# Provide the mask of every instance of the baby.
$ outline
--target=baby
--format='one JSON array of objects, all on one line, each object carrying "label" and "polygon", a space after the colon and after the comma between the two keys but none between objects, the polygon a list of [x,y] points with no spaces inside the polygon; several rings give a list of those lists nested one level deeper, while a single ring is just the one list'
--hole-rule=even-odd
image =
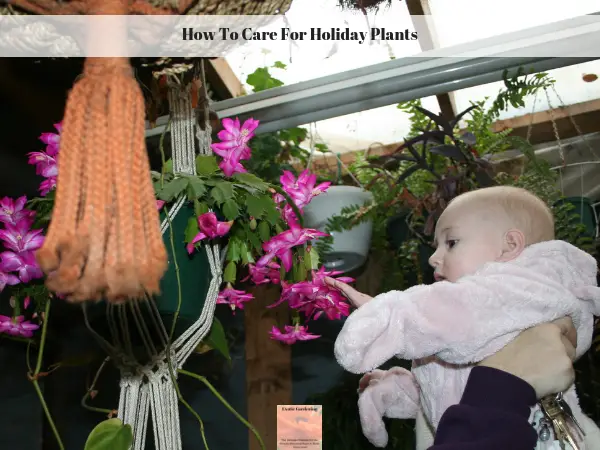
[{"label": "baby", "polygon": [[[592,256],[565,242],[554,240],[554,223],[552,213],[543,201],[525,190],[512,187],[492,187],[469,192],[454,199],[439,218],[435,232],[436,250],[429,262],[435,269],[436,284],[415,286],[405,291],[390,291],[365,302],[365,294],[356,293],[350,300],[361,306],[349,316],[335,343],[335,354],[339,364],[352,373],[364,373],[373,370],[394,356],[414,361],[411,372],[397,367],[388,371],[376,370],[364,376],[360,384],[359,410],[364,434],[377,447],[387,446],[387,435],[382,416],[394,418],[416,418],[417,450],[425,449],[432,445],[436,427],[445,409],[460,401],[472,365],[501,349],[524,329],[570,315],[577,330],[577,359],[591,346],[594,315],[600,315],[600,290],[596,283],[597,264]],[[574,386],[563,394],[586,435],[580,434],[575,426],[570,427],[580,450],[600,449],[600,429],[580,410]],[[538,450],[561,448],[538,405],[532,409],[530,419],[539,436]],[[330,281],[347,293],[354,291],[345,284]]]}]

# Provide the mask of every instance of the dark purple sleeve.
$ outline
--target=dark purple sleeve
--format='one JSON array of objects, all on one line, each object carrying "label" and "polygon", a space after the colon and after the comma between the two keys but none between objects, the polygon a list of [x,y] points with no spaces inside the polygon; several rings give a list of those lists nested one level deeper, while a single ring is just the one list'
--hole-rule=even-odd
[{"label": "dark purple sleeve", "polygon": [[531,450],[535,448],[538,435],[528,421],[531,407],[536,403],[535,391],[528,383],[510,374],[499,370],[477,365],[471,372],[460,403],[447,409],[439,423],[434,444],[429,450]]}]

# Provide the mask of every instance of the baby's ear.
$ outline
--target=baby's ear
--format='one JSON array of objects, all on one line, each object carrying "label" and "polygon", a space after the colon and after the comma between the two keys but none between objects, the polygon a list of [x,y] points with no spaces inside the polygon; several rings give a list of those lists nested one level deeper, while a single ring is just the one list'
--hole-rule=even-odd
[{"label": "baby's ear", "polygon": [[504,237],[503,248],[503,252],[501,257],[501,261],[509,261],[514,259],[518,257],[525,248],[525,237],[523,233],[519,230],[515,229],[511,229],[506,233]]}]

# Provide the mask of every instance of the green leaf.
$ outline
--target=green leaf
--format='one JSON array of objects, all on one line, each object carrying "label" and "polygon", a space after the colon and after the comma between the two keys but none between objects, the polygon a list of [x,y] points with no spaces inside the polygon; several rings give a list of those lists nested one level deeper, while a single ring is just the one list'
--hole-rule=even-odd
[{"label": "green leaf", "polygon": [[[282,141],[293,141],[297,146],[306,139],[309,131],[305,128],[297,127],[281,130],[280,129],[279,135]],[[325,145],[323,144],[316,144],[319,145]]]},{"label": "green leaf", "polygon": [[246,195],[246,207],[249,215],[253,217],[258,219],[262,217],[272,217],[274,211],[278,215],[273,199],[267,195]]},{"label": "green leaf", "polygon": [[320,261],[319,255],[317,249],[313,246],[310,251],[305,254],[304,262],[307,270],[318,270],[318,268]]},{"label": "green leaf", "polygon": [[173,173],[173,163],[172,159],[168,159],[165,163],[163,167],[164,167],[164,173]]},{"label": "green leaf", "polygon": [[198,155],[196,158],[196,168],[197,174],[204,176],[208,176],[217,173],[220,169],[217,162],[215,155]]},{"label": "green leaf", "polygon": [[119,418],[114,418],[103,421],[96,426],[89,435],[85,445],[84,450],[129,450],[133,441],[133,433],[130,425],[123,424]]},{"label": "green leaf", "polygon": [[249,250],[248,246],[246,242],[242,242],[241,245],[240,251],[242,260],[242,263],[246,265],[250,263],[254,263],[255,261],[250,250]]},{"label": "green leaf", "polygon": [[158,198],[165,201],[169,202],[173,200],[179,196],[187,187],[190,179],[183,177],[179,178],[176,178],[165,185],[162,190],[158,191]]},{"label": "green leaf", "polygon": [[187,177],[189,181],[188,190],[188,198],[191,200],[197,199],[206,193],[206,188],[204,182],[196,176]]},{"label": "green leaf", "polygon": [[261,221],[258,225],[258,232],[260,239],[264,242],[268,241],[271,237],[271,231],[270,227],[268,223],[264,221]]},{"label": "green leaf", "polygon": [[285,64],[280,61],[276,61],[273,65],[272,67],[280,69],[286,69],[286,64]]},{"label": "green leaf", "polygon": [[273,78],[266,67],[261,67],[263,68],[258,68],[251,74],[247,76],[246,83],[253,87],[253,91],[257,92],[276,87],[281,86],[285,83],[275,78]]},{"label": "green leaf", "polygon": [[246,172],[244,173],[234,173],[233,178],[240,182],[256,189],[262,192],[266,191],[269,187],[269,184],[262,180],[262,179],[251,173]]},{"label": "green leaf", "polygon": [[329,150],[327,145],[326,144],[318,143],[315,145],[316,150],[322,153],[327,153]]},{"label": "green leaf", "polygon": [[232,184],[225,181],[223,181],[216,184],[214,188],[211,191],[211,196],[218,204],[222,204],[228,200],[232,199],[234,196],[234,189]]},{"label": "green leaf", "polygon": [[184,235],[185,243],[191,243],[195,236],[199,233],[199,229],[198,222],[196,217],[190,217],[188,220],[185,230]]},{"label": "green leaf", "polygon": [[228,220],[235,220],[239,215],[239,207],[237,203],[233,200],[227,200],[224,204],[222,209],[223,213]]},{"label": "green leaf", "polygon": [[296,262],[298,263],[294,263],[293,270],[294,268],[294,281],[299,282],[304,281],[306,280],[307,270],[305,266],[305,265],[300,262]]},{"label": "green leaf", "polygon": [[228,243],[227,253],[226,257],[228,261],[237,262],[240,260],[240,242],[239,240],[235,238],[231,238]]},{"label": "green leaf", "polygon": [[262,243],[257,234],[253,232],[248,228],[246,231],[247,239],[252,246],[258,251],[261,251],[262,247]]},{"label": "green leaf", "polygon": [[196,216],[200,216],[205,213],[209,212],[209,208],[207,204],[196,200],[194,202],[194,208]]},{"label": "green leaf", "polygon": [[237,270],[236,264],[232,261],[230,261],[226,266],[225,270],[224,271],[224,278],[223,278],[225,282],[234,283],[235,283],[236,280]]},{"label": "green leaf", "polygon": [[208,337],[204,340],[207,345],[216,350],[224,356],[227,360],[231,362],[231,358],[225,332],[223,326],[217,318],[215,317],[212,324]]},{"label": "green leaf", "polygon": [[276,208],[274,203],[271,203],[266,209],[265,213],[265,217],[268,222],[273,225],[273,224],[277,223],[280,217],[280,213]]}]

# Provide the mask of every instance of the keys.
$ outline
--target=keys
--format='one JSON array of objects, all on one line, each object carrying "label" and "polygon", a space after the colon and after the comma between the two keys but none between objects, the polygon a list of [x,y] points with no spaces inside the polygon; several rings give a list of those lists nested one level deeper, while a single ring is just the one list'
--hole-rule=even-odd
[{"label": "keys", "polygon": [[560,443],[561,449],[565,449],[565,443],[567,443],[571,446],[573,450],[580,450],[573,437],[568,425],[568,421],[575,423],[578,428],[582,429],[576,421],[569,406],[563,399],[562,394],[546,396],[539,402],[544,413],[550,421],[555,433],[555,437]]},{"label": "keys", "polygon": [[575,417],[568,403],[564,400],[562,392],[556,395],[556,400],[558,405],[562,410],[566,417],[572,421],[574,425],[578,428],[579,432],[584,436],[586,435],[583,429],[578,422]]}]

